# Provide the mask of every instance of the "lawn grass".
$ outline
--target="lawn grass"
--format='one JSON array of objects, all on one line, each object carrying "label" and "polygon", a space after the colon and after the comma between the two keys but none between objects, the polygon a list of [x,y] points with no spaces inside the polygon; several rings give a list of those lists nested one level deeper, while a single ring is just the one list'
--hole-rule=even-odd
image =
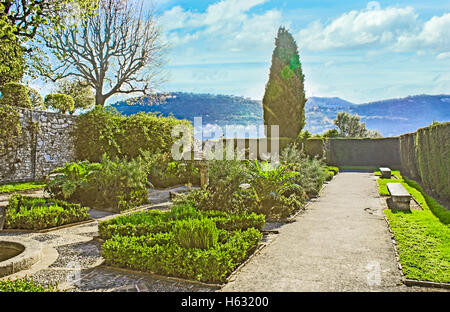
[{"label": "lawn grass", "polygon": [[377,167],[369,166],[339,166],[339,170],[342,171],[361,171],[372,172],[378,169]]},{"label": "lawn grass", "polygon": [[389,222],[395,238],[402,268],[404,274],[407,279],[437,282],[450,283],[450,227],[448,224],[450,220],[450,211],[440,205],[433,199],[423,192],[419,185],[414,181],[405,178],[397,179],[381,179],[377,179],[380,195],[389,195],[386,184],[390,182],[401,183],[420,205],[422,206],[423,210],[402,211],[394,211],[386,209],[385,214]]},{"label": "lawn grass", "polygon": [[5,193],[9,193],[28,190],[37,189],[39,189],[45,187],[45,183],[43,182],[16,182],[18,183],[14,183],[4,184],[0,185],[0,194]]}]

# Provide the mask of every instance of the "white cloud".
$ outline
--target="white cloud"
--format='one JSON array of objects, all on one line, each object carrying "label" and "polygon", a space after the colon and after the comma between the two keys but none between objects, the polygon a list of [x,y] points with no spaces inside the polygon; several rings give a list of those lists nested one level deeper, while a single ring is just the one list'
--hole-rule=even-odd
[{"label": "white cloud", "polygon": [[186,10],[179,6],[174,7],[164,13],[161,18],[161,23],[167,39],[173,46],[184,44],[198,40],[204,40],[216,48],[226,49],[234,52],[241,51],[248,48],[256,49],[272,45],[278,28],[282,22],[282,15],[280,11],[276,10],[269,10],[259,14],[253,14],[247,13],[253,8],[268,1],[266,0],[223,0],[209,6],[204,13],[193,12]]},{"label": "white cloud", "polygon": [[415,34],[414,33],[406,34],[400,37],[397,44],[397,48],[400,50],[415,51],[426,51],[428,50],[443,54],[441,57],[445,56],[447,52],[450,52],[450,13],[446,13],[440,17],[435,16],[425,23],[419,32]]},{"label": "white cloud", "polygon": [[450,52],[445,52],[447,53],[442,53],[438,54],[436,58],[437,60],[441,60],[450,59]]},{"label": "white cloud", "polygon": [[412,7],[389,7],[382,9],[377,1],[368,2],[367,8],[360,11],[354,10],[346,13],[327,23],[315,21],[297,34],[297,41],[301,44],[301,48],[309,50],[326,50],[347,49],[370,48],[373,52],[368,53],[381,53],[383,49],[400,52],[415,52],[419,55],[425,55],[431,52],[437,54],[436,58],[440,60],[448,58],[450,54],[450,13],[432,17],[429,21],[421,22],[418,15]]},{"label": "white cloud", "polygon": [[395,43],[400,36],[413,32],[418,26],[418,16],[412,7],[401,8],[391,7],[382,10],[378,3],[369,3],[368,8],[360,11],[355,10],[345,13],[326,25],[319,21],[314,22],[298,33],[297,37],[303,48],[310,50],[328,50],[328,49],[373,47],[376,45],[385,45]]}]

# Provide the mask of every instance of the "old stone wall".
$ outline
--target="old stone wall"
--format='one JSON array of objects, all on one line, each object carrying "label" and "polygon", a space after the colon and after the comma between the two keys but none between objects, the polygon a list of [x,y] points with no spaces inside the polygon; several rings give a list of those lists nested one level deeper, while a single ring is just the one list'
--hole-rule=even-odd
[{"label": "old stone wall", "polygon": [[16,140],[15,145],[0,154],[0,183],[26,181],[42,180],[54,169],[63,165],[67,162],[71,162],[75,160],[75,153],[73,145],[72,135],[76,122],[76,117],[73,116],[41,111],[36,111],[25,109],[21,109],[20,120],[22,127],[22,133]]}]

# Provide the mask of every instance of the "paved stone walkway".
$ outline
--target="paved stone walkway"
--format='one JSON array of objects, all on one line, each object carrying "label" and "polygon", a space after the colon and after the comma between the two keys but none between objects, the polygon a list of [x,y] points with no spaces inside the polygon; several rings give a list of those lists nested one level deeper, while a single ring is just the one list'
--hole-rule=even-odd
[{"label": "paved stone walkway", "polygon": [[368,173],[340,173],[324,190],[320,197],[308,206],[306,210],[297,217],[295,222],[282,227],[277,238],[256,257],[251,260],[236,276],[235,280],[227,284],[222,290],[243,292],[254,291],[382,291],[426,291],[426,288],[408,288],[401,283],[401,275],[396,261],[390,234],[384,218],[382,202],[378,195],[375,177]]}]

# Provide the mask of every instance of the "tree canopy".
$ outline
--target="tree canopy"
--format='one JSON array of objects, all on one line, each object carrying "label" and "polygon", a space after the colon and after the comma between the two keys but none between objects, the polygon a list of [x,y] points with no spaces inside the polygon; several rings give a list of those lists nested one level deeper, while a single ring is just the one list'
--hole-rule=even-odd
[{"label": "tree canopy", "polygon": [[353,115],[349,113],[345,112],[339,112],[334,122],[339,130],[339,136],[344,137],[360,138],[361,137],[382,137],[382,135],[377,131],[370,130],[366,129],[365,123],[361,123],[361,117],[357,115]]}]

